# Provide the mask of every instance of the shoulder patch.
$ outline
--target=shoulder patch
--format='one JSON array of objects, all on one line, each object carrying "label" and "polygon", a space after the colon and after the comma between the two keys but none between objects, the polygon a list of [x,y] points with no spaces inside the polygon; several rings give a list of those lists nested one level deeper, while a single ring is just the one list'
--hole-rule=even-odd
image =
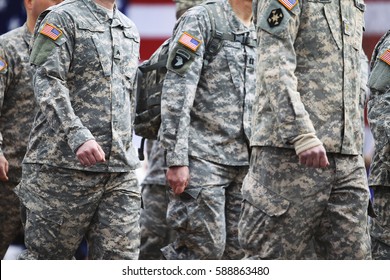
[{"label": "shoulder patch", "polygon": [[269,16],[267,21],[270,27],[272,28],[280,25],[282,21],[284,16],[283,12],[281,8],[276,9],[272,10]]},{"label": "shoulder patch", "polygon": [[40,33],[54,40],[54,41],[58,39],[62,34],[62,31],[53,25],[46,23],[42,29],[41,29]]},{"label": "shoulder patch", "polygon": [[289,10],[291,10],[298,4],[298,0],[278,0],[279,2]]},{"label": "shoulder patch", "polygon": [[389,66],[390,64],[390,49],[386,50],[380,57],[380,61],[381,60],[388,64]]},{"label": "shoulder patch", "polygon": [[5,60],[4,59],[0,57],[0,71],[2,71],[7,68],[7,64]]},{"label": "shoulder patch", "polygon": [[202,42],[193,36],[186,32],[184,32],[179,39],[178,42],[184,46],[188,48],[194,52],[199,48]]}]

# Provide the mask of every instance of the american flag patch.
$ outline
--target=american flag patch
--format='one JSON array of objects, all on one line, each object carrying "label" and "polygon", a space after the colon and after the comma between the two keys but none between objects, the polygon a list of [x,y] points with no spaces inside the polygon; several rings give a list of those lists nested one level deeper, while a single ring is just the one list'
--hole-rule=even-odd
[{"label": "american flag patch", "polygon": [[380,59],[385,62],[389,65],[390,65],[390,50],[388,49],[387,51],[380,56]]},{"label": "american flag patch", "polygon": [[195,52],[199,47],[201,45],[201,41],[195,38],[189,34],[185,32],[184,32],[180,38],[178,42]]},{"label": "american flag patch", "polygon": [[62,31],[57,28],[54,26],[48,23],[46,23],[44,27],[41,29],[40,33],[54,40],[56,40],[62,35]]},{"label": "american flag patch", "polygon": [[292,8],[298,4],[298,0],[279,0],[280,3],[285,6],[288,10],[292,10]]},{"label": "american flag patch", "polygon": [[5,60],[3,60],[0,56],[0,71],[4,70],[7,66],[7,62],[6,64]]}]

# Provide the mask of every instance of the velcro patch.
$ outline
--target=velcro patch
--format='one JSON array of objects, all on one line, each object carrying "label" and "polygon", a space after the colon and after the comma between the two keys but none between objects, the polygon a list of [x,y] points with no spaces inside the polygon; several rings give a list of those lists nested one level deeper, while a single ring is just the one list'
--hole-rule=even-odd
[{"label": "velcro patch", "polygon": [[388,49],[389,50],[385,50],[387,51],[383,53],[380,57],[380,59],[389,65],[390,65],[390,50]]},{"label": "velcro patch", "polygon": [[184,32],[181,36],[178,42],[191,50],[195,52],[200,46],[201,45],[201,41],[197,39],[191,35],[186,32]]},{"label": "velcro patch", "polygon": [[272,28],[280,25],[284,17],[283,12],[281,8],[277,9],[272,10],[269,16],[267,21],[270,27]]},{"label": "velcro patch", "polygon": [[278,0],[279,2],[289,10],[291,10],[298,4],[298,0]]},{"label": "velcro patch", "polygon": [[7,64],[5,60],[3,60],[0,56],[0,71],[4,70],[7,66]]},{"label": "velcro patch", "polygon": [[42,29],[41,29],[40,33],[54,40],[54,41],[58,39],[62,34],[62,31],[53,25],[46,23]]},{"label": "velcro patch", "polygon": [[181,69],[189,60],[190,62],[191,57],[190,53],[187,52],[187,51],[180,49],[179,48],[176,52],[174,57],[171,63],[172,68],[175,69]]}]

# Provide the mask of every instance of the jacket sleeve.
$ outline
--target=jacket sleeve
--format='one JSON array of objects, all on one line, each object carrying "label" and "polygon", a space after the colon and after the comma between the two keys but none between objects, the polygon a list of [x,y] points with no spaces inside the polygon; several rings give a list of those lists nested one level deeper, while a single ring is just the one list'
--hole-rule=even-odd
[{"label": "jacket sleeve", "polygon": [[273,112],[275,112],[278,124],[279,135],[283,138],[283,142],[293,144],[296,139],[301,139],[300,135],[315,135],[315,131],[310,117],[301,100],[300,92],[298,92],[298,79],[294,72],[297,67],[297,61],[294,43],[297,36],[298,32],[306,32],[299,29],[300,25],[301,1],[290,10],[286,8],[278,1],[264,1],[265,4],[259,4],[258,9],[257,25],[258,41],[258,58],[259,72],[257,84],[259,93],[268,97]]},{"label": "jacket sleeve", "polygon": [[[34,91],[36,99],[43,114],[44,114],[52,129],[64,137],[73,151],[76,152],[78,147],[88,140],[94,139],[91,133],[82,123],[78,116],[75,115],[71,102],[70,93],[66,83],[66,79],[71,62],[72,56],[74,24],[72,20],[63,15],[60,15],[54,12],[50,12],[42,22],[34,36],[34,40],[30,60],[31,64],[35,66],[36,70],[33,79]],[[52,30],[57,35],[60,31],[60,36],[53,35],[52,38],[41,33],[44,27],[56,29]]]},{"label": "jacket sleeve", "polygon": [[[206,11],[199,12],[201,8],[188,11],[176,26],[170,47],[167,66],[168,70],[162,91],[161,112],[162,121],[160,135],[160,141],[166,151],[166,160],[167,166],[181,166],[188,165],[188,141],[191,118],[190,114],[196,94],[198,81],[199,81],[203,64],[203,57],[205,49],[205,44],[208,30],[206,18]],[[192,41],[188,47],[184,45],[185,40]]]}]

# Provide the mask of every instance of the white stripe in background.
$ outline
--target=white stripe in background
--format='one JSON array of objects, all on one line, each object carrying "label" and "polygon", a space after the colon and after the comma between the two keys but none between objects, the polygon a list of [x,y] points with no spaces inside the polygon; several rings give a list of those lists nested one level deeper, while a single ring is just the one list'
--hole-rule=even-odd
[{"label": "white stripe in background", "polygon": [[[171,34],[175,21],[175,6],[171,4],[158,4],[154,5],[134,4],[128,6],[126,13],[136,24],[142,37],[149,38],[157,37],[158,38],[171,36]],[[367,10],[366,8],[365,19],[366,34],[385,34],[390,28],[390,2],[376,2],[366,1]]]},{"label": "white stripe in background", "polygon": [[365,21],[366,33],[373,34],[383,34],[387,32],[390,28],[390,2],[374,2],[366,1],[366,7]]},{"label": "white stripe in background", "polygon": [[128,7],[126,13],[129,17],[136,25],[140,33],[141,37],[146,38],[155,38],[170,37],[175,23],[175,5],[149,5],[135,4]]}]

